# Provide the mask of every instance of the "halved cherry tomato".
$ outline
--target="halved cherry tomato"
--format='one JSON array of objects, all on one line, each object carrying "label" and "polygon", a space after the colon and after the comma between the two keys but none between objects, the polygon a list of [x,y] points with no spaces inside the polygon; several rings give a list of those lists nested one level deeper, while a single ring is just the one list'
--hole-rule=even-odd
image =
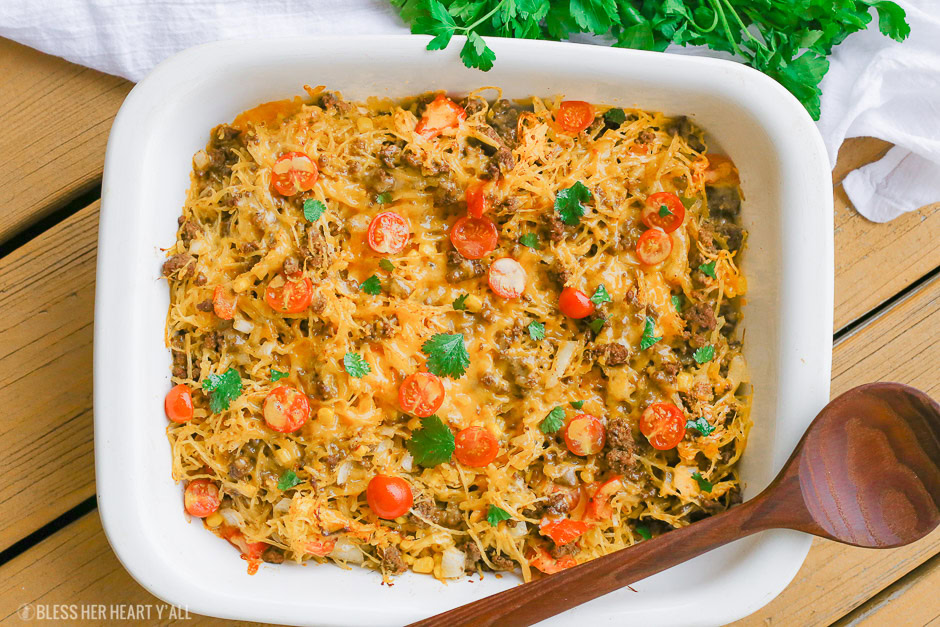
[{"label": "halved cherry tomato", "polygon": [[603,448],[606,437],[606,430],[598,418],[589,414],[579,414],[570,421],[564,432],[564,437],[567,447],[572,454],[579,456],[585,456],[597,453]]},{"label": "halved cherry tomato", "polygon": [[472,426],[462,430],[455,436],[455,456],[458,462],[468,467],[484,467],[494,460],[499,452],[499,444],[497,438],[487,429],[480,426]]},{"label": "halved cherry tomato", "polygon": [[220,531],[220,535],[238,549],[243,556],[250,561],[259,559],[268,545],[263,542],[248,542],[243,533],[236,527],[228,525],[223,525]]},{"label": "halved cherry tomato", "polygon": [[652,446],[659,450],[666,450],[674,448],[684,437],[686,429],[686,418],[683,412],[675,405],[671,403],[652,403],[643,413],[639,422],[639,427],[642,434],[646,436]]},{"label": "halved cherry tomato", "polygon": [[415,132],[427,139],[431,139],[439,135],[445,130],[458,127],[460,122],[466,119],[466,113],[464,109],[442,94],[439,94],[432,102],[428,104],[421,118],[415,128]]},{"label": "halved cherry tomato", "polygon": [[498,230],[494,222],[485,217],[475,218],[471,216],[464,216],[457,220],[450,231],[450,239],[456,249],[463,257],[473,260],[480,259],[496,248],[498,237]]},{"label": "halved cherry tomato", "polygon": [[526,284],[526,273],[524,268],[514,259],[506,257],[495,260],[490,266],[488,273],[488,282],[491,289],[499,296],[506,299],[516,299],[524,292]]},{"label": "halved cherry tomato", "polygon": [[289,152],[278,158],[272,169],[271,181],[276,191],[285,196],[290,196],[300,192],[310,190],[316,182],[318,177],[318,169],[316,163],[308,156],[301,152]]},{"label": "halved cherry tomato", "polygon": [[169,420],[178,423],[184,423],[192,419],[194,410],[192,397],[190,388],[184,384],[178,384],[172,388],[167,394],[165,398],[165,413]]},{"label": "halved cherry tomato", "polygon": [[367,236],[368,243],[372,250],[381,254],[395,254],[404,249],[410,238],[410,227],[404,217],[394,212],[384,212],[375,216],[368,227]]},{"label": "halved cherry tomato", "polygon": [[482,185],[472,185],[466,189],[465,196],[467,205],[468,213],[472,218],[481,218],[489,208],[489,201],[485,193]]},{"label": "halved cherry tomato", "polygon": [[567,519],[551,519],[543,518],[540,523],[539,528],[540,533],[551,538],[557,546],[562,546],[578,538],[590,528],[588,524],[584,522]]},{"label": "halved cherry tomato", "polygon": [[410,509],[413,503],[413,495],[409,483],[402,478],[383,475],[377,475],[370,480],[366,490],[367,503],[374,513],[380,518],[391,520],[403,515]]},{"label": "halved cherry tomato", "polygon": [[419,372],[406,377],[399,388],[399,403],[402,410],[417,417],[428,417],[435,413],[443,403],[445,396],[445,390],[441,378],[431,373],[425,372]]},{"label": "halved cherry tomato", "polygon": [[642,216],[643,222],[650,228],[658,228],[667,233],[675,231],[683,223],[685,215],[685,208],[678,196],[668,192],[661,192],[650,195],[647,199]]},{"label": "halved cherry tomato", "polygon": [[307,553],[317,556],[324,557],[330,554],[334,549],[337,542],[337,538],[318,535],[317,539],[305,543],[304,547]]},{"label": "halved cherry tomato", "polygon": [[263,413],[265,421],[270,428],[276,431],[284,433],[291,433],[302,427],[308,419],[310,410],[307,396],[293,387],[284,385],[276,388],[269,393],[264,402]]},{"label": "halved cherry tomato", "polygon": [[566,287],[562,289],[559,298],[559,308],[563,314],[571,318],[578,319],[584,318],[591,314],[595,311],[595,306],[586,294],[576,288]]},{"label": "halved cherry tomato", "polygon": [[595,112],[593,107],[589,103],[582,101],[563,101],[556,112],[555,117],[556,122],[568,133],[575,134],[579,133],[588,127],[593,121],[595,117]]},{"label": "halved cherry tomato", "polygon": [[203,518],[215,512],[220,507],[220,499],[218,486],[207,479],[197,479],[190,482],[187,486],[184,493],[184,505],[187,512],[193,516]]},{"label": "halved cherry tomato", "polygon": [[618,492],[622,491],[624,487],[621,475],[616,475],[599,486],[589,502],[586,512],[586,518],[589,520],[608,520],[613,514],[613,509],[609,502],[612,497]]},{"label": "halved cherry tomato", "polygon": [[299,313],[305,310],[311,303],[313,292],[313,286],[311,280],[305,277],[298,281],[292,280],[286,280],[283,276],[279,275],[270,282],[265,292],[265,300],[271,308],[282,313]]},{"label": "halved cherry tomato", "polygon": [[539,548],[534,553],[527,555],[530,566],[546,574],[553,574],[577,565],[577,561],[570,555],[564,555],[556,560],[543,548]]},{"label": "halved cherry tomato", "polygon": [[212,302],[215,315],[224,320],[229,320],[233,319],[237,302],[237,296],[230,286],[219,285],[215,287]]},{"label": "halved cherry tomato", "polygon": [[636,246],[636,253],[639,259],[643,264],[650,265],[655,265],[663,261],[668,258],[672,250],[672,241],[669,235],[656,228],[651,228],[643,233],[639,239]]}]

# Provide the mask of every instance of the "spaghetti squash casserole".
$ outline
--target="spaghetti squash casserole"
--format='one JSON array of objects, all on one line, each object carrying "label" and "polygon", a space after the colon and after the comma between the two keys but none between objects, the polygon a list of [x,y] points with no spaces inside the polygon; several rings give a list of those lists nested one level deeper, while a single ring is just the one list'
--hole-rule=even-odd
[{"label": "spaghetti squash casserole", "polygon": [[184,510],[237,548],[253,573],[261,562],[330,561],[376,569],[386,581],[408,569],[446,579],[486,571],[556,572],[724,510],[741,499],[738,470],[749,428],[750,391],[738,325],[747,284],[738,264],[746,234],[738,222],[741,199],[734,163],[707,150],[704,134],[686,118],[557,98],[509,102],[493,87],[461,97],[436,92],[400,101],[345,102],[339,94],[306,86],[306,97],[263,104],[212,130],[206,148],[197,152],[177,235],[162,268],[171,292],[165,339],[172,354],[172,387],[165,399],[173,478],[184,483]]}]

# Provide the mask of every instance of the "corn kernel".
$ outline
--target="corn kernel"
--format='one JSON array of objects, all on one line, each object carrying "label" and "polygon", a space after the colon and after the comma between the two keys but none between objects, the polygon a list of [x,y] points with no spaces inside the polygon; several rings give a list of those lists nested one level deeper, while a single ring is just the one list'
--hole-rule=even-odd
[{"label": "corn kernel", "polygon": [[693,381],[693,377],[691,373],[685,372],[680,372],[677,376],[677,390],[683,392],[687,392],[691,389]]},{"label": "corn kernel", "polygon": [[582,481],[586,483],[590,483],[594,481],[594,473],[590,470],[584,469],[586,470],[581,471],[580,475],[582,479]]},{"label": "corn kernel", "polygon": [[412,569],[414,572],[427,574],[432,572],[434,569],[434,558],[429,556],[427,557],[423,557],[415,560]]},{"label": "corn kernel", "polygon": [[334,411],[327,407],[321,407],[317,412],[317,420],[325,427],[336,427],[336,415]]},{"label": "corn kernel", "polygon": [[406,539],[400,542],[400,549],[406,551],[410,549],[413,545],[414,541]]},{"label": "corn kernel", "polygon": [[482,301],[478,296],[470,294],[466,299],[464,303],[468,311],[474,312],[475,313],[480,311],[482,307]]},{"label": "corn kernel", "polygon": [[372,119],[367,117],[359,117],[356,121],[357,128],[360,133],[362,133],[373,130],[374,126]]},{"label": "corn kernel", "polygon": [[422,419],[418,417],[414,417],[406,425],[409,430],[414,431],[420,429],[421,425]]},{"label": "corn kernel", "polygon": [[224,521],[224,517],[220,514],[218,512],[214,512],[205,519],[207,526],[214,528],[220,526]]}]

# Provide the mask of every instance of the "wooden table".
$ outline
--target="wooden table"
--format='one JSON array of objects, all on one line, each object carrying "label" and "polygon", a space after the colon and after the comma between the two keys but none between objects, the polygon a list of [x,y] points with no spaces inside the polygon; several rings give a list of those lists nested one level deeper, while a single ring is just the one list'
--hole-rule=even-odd
[{"label": "wooden table", "polygon": [[[112,120],[131,84],[0,39],[0,148],[5,174],[0,181],[0,425],[0,621],[19,625],[21,604],[154,604],[159,602],[131,579],[116,559],[103,534],[96,511],[92,419],[92,350],[97,224],[104,148]],[[835,315],[832,395],[864,382],[884,380],[906,382],[940,398],[940,204],[935,203],[885,225],[869,223],[850,207],[839,183],[850,170],[880,157],[890,145],[866,137],[845,142],[832,176],[835,193]],[[881,551],[846,547],[816,539],[802,569],[788,588],[766,607],[735,625],[924,625],[940,617],[940,530],[910,547]],[[215,619],[193,616],[185,624],[219,623]]]}]

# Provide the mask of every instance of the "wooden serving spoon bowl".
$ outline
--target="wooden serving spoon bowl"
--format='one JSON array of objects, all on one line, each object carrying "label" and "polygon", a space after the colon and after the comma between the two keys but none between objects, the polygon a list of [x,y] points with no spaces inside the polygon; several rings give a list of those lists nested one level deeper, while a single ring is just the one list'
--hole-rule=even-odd
[{"label": "wooden serving spoon bowl", "polygon": [[768,529],[789,528],[859,547],[888,548],[909,544],[932,532],[940,520],[940,405],[922,392],[898,383],[874,383],[854,388],[833,400],[816,416],[777,478],[758,496],[730,510],[537,581],[531,582],[415,623],[422,626],[485,625],[530,625],[661,571],[737,539]]}]

